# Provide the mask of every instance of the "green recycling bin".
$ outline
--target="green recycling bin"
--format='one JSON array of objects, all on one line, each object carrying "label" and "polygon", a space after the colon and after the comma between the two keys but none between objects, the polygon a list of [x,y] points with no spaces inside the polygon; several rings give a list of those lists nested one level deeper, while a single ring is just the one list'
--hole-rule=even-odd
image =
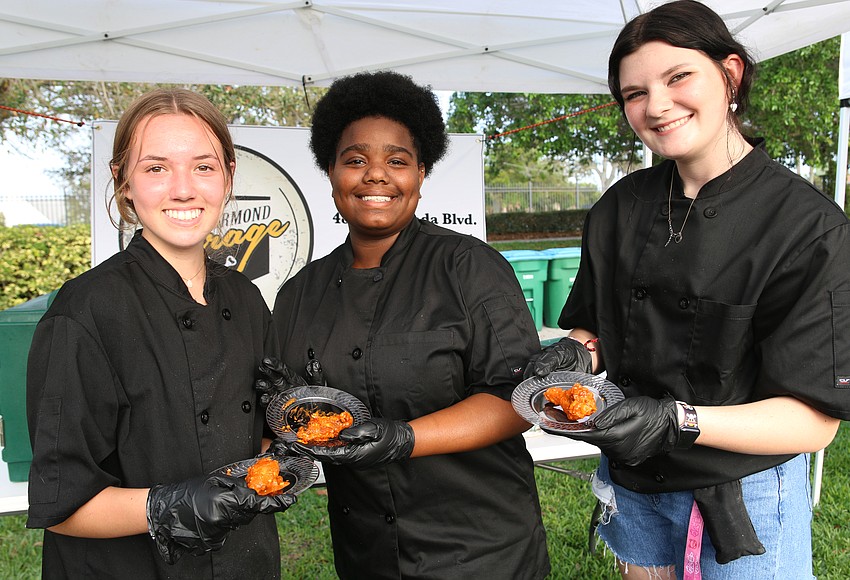
[{"label": "green recycling bin", "polygon": [[500,252],[511,265],[519,282],[537,330],[541,330],[543,325],[544,293],[544,284],[547,278],[548,258],[543,252],[534,250],[511,250]]},{"label": "green recycling bin", "polygon": [[557,328],[560,314],[573,285],[579,267],[581,252],[581,247],[572,247],[570,248],[555,248],[541,251],[548,257],[548,273],[544,288],[544,297],[543,322],[548,327]]},{"label": "green recycling bin", "polygon": [[32,454],[27,425],[26,408],[26,371],[28,355],[36,325],[53,301],[56,291],[54,291],[0,312],[0,414],[2,420],[4,447],[2,453],[2,459],[7,464],[10,481],[15,482],[27,481]]}]

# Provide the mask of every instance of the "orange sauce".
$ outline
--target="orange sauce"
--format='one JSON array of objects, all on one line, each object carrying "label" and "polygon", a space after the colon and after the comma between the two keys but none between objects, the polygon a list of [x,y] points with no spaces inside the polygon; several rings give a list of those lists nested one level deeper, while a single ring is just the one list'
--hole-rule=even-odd
[{"label": "orange sauce", "polygon": [[353,425],[353,416],[348,412],[334,413],[318,410],[310,413],[310,418],[306,425],[299,428],[297,432],[297,440],[304,444],[327,443],[338,439],[339,433],[344,429]]},{"label": "orange sauce", "polygon": [[289,485],[288,481],[284,480],[280,473],[280,467],[279,462],[269,457],[263,457],[249,467],[245,478],[247,486],[257,492],[258,495],[277,495],[281,493],[283,489]]},{"label": "orange sauce", "polygon": [[570,420],[575,421],[593,414],[597,409],[595,398],[592,391],[579,383],[575,383],[571,388],[567,389],[556,387],[551,387],[544,392],[545,398],[555,405],[560,406]]}]

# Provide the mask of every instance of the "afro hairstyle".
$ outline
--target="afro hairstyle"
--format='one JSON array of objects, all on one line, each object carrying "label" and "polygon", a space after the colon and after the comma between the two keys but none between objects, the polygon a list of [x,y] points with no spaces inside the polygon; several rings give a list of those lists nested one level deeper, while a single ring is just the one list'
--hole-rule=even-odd
[{"label": "afro hairstyle", "polygon": [[337,79],[315,106],[312,123],[310,145],[316,165],[326,174],[335,160],[337,147],[343,131],[352,123],[367,117],[384,117],[402,124],[410,131],[419,161],[426,166],[426,176],[447,151],[449,141],[436,95],[427,87],[418,86],[409,76],[390,71],[365,72]]}]

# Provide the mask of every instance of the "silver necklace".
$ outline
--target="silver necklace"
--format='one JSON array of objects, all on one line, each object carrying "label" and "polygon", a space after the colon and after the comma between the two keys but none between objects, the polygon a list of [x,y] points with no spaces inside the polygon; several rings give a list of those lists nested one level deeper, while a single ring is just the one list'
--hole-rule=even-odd
[{"label": "silver necklace", "polygon": [[664,245],[664,248],[668,246],[672,239],[677,245],[682,241],[683,237],[682,233],[684,229],[692,208],[696,200],[696,195],[692,200],[687,211],[681,227],[678,232],[674,232],[672,224],[672,210],[671,205],[673,184],[676,172],[674,167],[671,177],[670,185],[668,195],[668,212],[667,217],[669,233],[668,239]]},{"label": "silver necklace", "polygon": [[187,279],[181,277],[181,278],[184,282],[188,288],[193,288],[193,281],[200,273],[204,268],[204,263],[202,262],[201,266],[197,272],[191,277]]}]

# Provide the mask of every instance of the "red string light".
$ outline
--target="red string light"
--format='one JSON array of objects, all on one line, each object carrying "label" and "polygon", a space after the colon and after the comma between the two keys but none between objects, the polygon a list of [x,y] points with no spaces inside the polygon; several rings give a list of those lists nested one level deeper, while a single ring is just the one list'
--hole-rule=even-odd
[{"label": "red string light", "polygon": [[557,122],[562,120],[598,110],[615,105],[617,101],[613,101],[608,103],[600,105],[568,114],[555,118],[515,129],[502,133],[487,136],[486,139],[492,139],[505,136],[525,130],[535,128],[547,124]]},{"label": "red string light", "polygon": [[6,106],[0,105],[0,109],[22,114],[43,118],[54,121],[74,124],[80,127],[85,125],[85,121],[74,121],[60,118],[39,113],[31,111],[27,111],[14,108]]}]

